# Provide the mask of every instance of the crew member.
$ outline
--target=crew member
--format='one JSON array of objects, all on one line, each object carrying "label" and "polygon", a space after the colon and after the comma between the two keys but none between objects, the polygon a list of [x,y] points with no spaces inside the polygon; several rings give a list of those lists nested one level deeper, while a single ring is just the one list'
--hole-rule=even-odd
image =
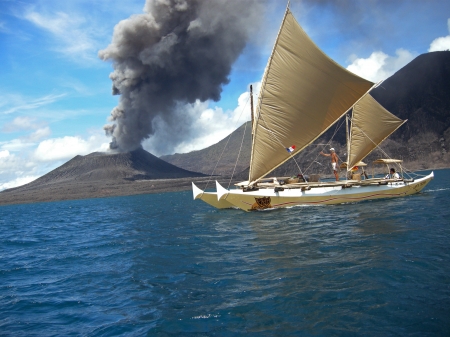
[{"label": "crew member", "polygon": [[400,179],[400,177],[398,173],[396,172],[394,168],[390,168],[390,173],[385,176],[385,179]]},{"label": "crew member", "polygon": [[324,156],[331,157],[331,163],[333,171],[336,181],[339,181],[339,177],[337,169],[338,159],[338,157],[336,153],[334,148],[330,148],[330,154],[323,153],[321,150],[320,154]]}]

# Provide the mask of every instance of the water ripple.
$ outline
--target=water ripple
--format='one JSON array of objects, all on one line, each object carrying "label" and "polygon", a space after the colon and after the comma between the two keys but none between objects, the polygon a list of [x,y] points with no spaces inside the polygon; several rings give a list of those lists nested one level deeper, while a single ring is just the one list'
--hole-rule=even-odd
[{"label": "water ripple", "polygon": [[236,210],[215,210],[200,202],[191,201],[191,192],[173,193],[0,207],[0,222],[3,230],[0,236],[0,330],[4,335],[25,336],[79,335],[94,336],[126,335],[185,336],[281,335],[286,336],[410,335],[429,336],[450,335],[450,252],[448,248],[450,208],[450,170],[439,170],[429,187],[421,193],[410,197],[322,207],[301,207],[263,212],[247,213]]}]

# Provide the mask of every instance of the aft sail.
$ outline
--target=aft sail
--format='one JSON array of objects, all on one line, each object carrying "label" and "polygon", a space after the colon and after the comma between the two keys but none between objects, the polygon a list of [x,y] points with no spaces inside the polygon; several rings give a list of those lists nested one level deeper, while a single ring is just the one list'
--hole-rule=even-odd
[{"label": "aft sail", "polygon": [[314,141],[339,119],[362,96],[370,89],[373,83],[362,78],[348,71],[333,61],[320,50],[305,33],[297,22],[288,8],[286,12],[273,50],[263,77],[255,119],[249,178],[250,184],[263,177]]},{"label": "aft sail", "polygon": [[384,140],[401,126],[405,121],[395,116],[379,104],[370,94],[367,94],[354,105],[352,115],[349,139],[349,150],[347,162],[347,169],[349,170],[368,155],[373,150]]},{"label": "aft sail", "polygon": [[[404,122],[392,115],[376,102],[369,93],[372,83],[349,72],[328,58],[307,36],[295,20],[288,7],[286,12],[270,58],[263,77],[256,111],[251,110],[254,115],[252,147],[249,180],[235,184],[237,189],[226,189],[216,181],[216,192],[205,192],[193,185],[193,198],[201,200],[217,208],[226,208],[235,207],[248,211],[290,207],[299,205],[336,204],[383,198],[402,197],[419,192],[434,178],[433,173],[418,179],[387,179],[374,177],[360,180],[358,174],[343,181],[302,181],[295,179],[260,179],[312,143],[352,108],[353,115],[350,130],[346,127],[348,143],[349,162],[348,169],[367,164],[359,162]],[[402,161],[391,159],[381,159],[383,163],[397,163]]]}]

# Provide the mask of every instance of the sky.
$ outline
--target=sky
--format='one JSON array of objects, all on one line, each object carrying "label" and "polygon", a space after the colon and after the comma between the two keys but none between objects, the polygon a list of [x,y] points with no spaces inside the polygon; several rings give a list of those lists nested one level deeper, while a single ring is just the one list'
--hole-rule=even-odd
[{"label": "sky", "polygon": [[[47,173],[77,155],[85,155],[95,151],[108,151],[111,137],[105,135],[104,126],[111,123],[109,116],[119,102],[119,96],[112,94],[112,82],[109,77],[113,70],[112,61],[99,58],[99,52],[111,44],[115,26],[121,21],[143,13],[146,0],[124,0],[120,1],[100,0],[0,0],[0,191],[27,183]],[[330,57],[343,67],[369,80],[376,82],[387,78],[422,53],[450,49],[450,1],[446,0],[340,0],[291,0],[290,8],[299,23],[315,43]],[[169,138],[166,123],[155,121],[155,134],[143,142],[144,149],[158,156],[202,149],[216,143],[249,119],[248,92],[250,83],[258,88],[288,1],[278,0],[261,0],[264,10],[259,19],[254,22],[254,27],[241,54],[234,63],[218,100],[196,101],[186,106],[184,111],[195,123],[183,127],[175,139]]]}]

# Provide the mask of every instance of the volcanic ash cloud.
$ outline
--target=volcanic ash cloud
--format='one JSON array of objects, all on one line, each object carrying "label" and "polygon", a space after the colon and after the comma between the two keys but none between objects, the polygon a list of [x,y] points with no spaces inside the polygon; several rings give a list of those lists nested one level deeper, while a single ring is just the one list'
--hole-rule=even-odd
[{"label": "volcanic ash cloud", "polygon": [[[259,0],[146,0],[143,14],[135,15],[118,23],[115,27],[111,45],[99,52],[99,57],[104,60],[112,60],[114,70],[110,75],[113,85],[113,94],[120,94],[119,105],[112,110],[110,120],[112,124],[104,126],[106,131],[112,137],[111,148],[116,148],[122,151],[130,151],[140,147],[141,141],[155,134],[155,119],[164,121],[169,127],[182,121],[184,130],[188,130],[195,118],[190,115],[184,115],[180,105],[209,100],[219,100],[223,85],[228,83],[228,77],[233,63],[242,51],[248,38],[253,32],[262,14],[264,2]],[[176,136],[167,138],[167,143],[184,140],[180,133],[179,125],[172,130],[178,130]]]}]

